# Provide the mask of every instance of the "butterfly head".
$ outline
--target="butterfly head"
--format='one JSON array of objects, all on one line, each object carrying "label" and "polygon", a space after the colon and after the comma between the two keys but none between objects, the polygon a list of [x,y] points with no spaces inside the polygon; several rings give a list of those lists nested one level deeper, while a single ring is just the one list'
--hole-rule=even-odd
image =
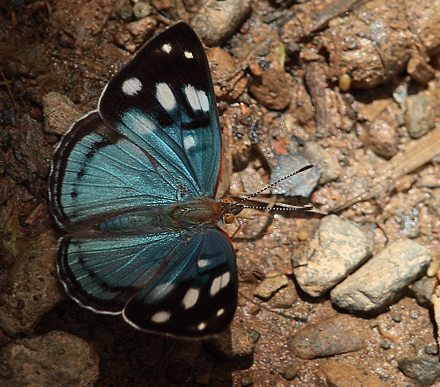
[{"label": "butterfly head", "polygon": [[297,174],[307,170],[314,166],[310,164],[303,167],[299,170],[295,171],[288,175],[283,177],[277,181],[250,195],[236,202],[229,198],[225,198],[220,201],[220,212],[224,223],[229,224],[233,223],[235,221],[235,217],[244,209],[252,209],[259,210],[263,211],[268,209],[286,211],[290,210],[297,211],[308,211],[312,209],[312,207],[308,206],[301,207],[291,206],[286,207],[282,206],[271,206],[270,208],[266,206],[251,206],[243,204],[245,201],[252,200],[254,197],[271,188],[283,181]]},{"label": "butterfly head", "polygon": [[239,214],[245,207],[243,204],[234,202],[232,199],[228,198],[223,198],[220,203],[223,220],[226,224],[230,224],[234,222],[235,220],[235,216]]}]

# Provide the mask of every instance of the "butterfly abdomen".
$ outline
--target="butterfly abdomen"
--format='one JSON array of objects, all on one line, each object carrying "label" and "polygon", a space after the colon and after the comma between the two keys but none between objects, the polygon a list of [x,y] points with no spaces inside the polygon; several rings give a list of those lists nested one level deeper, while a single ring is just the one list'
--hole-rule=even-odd
[{"label": "butterfly abdomen", "polygon": [[196,201],[176,203],[166,206],[156,206],[134,212],[120,214],[98,223],[96,227],[99,231],[122,233],[159,233],[164,232],[178,228],[188,228],[198,226],[216,225],[221,218],[220,206],[217,202],[206,199],[194,200]]}]

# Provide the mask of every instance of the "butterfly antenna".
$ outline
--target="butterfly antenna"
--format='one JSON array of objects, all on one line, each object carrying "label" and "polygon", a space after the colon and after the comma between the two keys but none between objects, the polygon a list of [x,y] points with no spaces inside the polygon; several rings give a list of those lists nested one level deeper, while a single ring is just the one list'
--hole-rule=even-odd
[{"label": "butterfly antenna", "polygon": [[313,168],[314,166],[313,164],[309,164],[289,174],[270,184],[264,188],[254,193],[249,196],[242,199],[232,205],[232,207],[236,207],[235,206],[243,208],[250,209],[264,210],[269,208],[273,210],[292,211],[309,210],[314,208],[312,206],[296,207],[291,207],[275,206],[269,207],[255,206],[251,206],[243,205],[242,203],[251,199],[259,195],[265,191],[270,189],[285,180],[297,174]]}]

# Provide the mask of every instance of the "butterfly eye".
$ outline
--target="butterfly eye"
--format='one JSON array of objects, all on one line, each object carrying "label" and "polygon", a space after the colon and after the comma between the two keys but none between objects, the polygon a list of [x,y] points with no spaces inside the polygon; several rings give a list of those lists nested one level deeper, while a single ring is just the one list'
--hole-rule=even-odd
[{"label": "butterfly eye", "polygon": [[235,215],[231,213],[225,213],[223,216],[224,221],[226,224],[230,224],[234,222],[235,219]]}]

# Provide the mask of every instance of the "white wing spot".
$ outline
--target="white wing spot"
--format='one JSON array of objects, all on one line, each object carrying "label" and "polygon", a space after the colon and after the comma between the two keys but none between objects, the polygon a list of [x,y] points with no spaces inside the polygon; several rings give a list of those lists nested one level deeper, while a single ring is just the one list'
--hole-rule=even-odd
[{"label": "white wing spot", "polygon": [[225,272],[224,274],[220,276],[215,278],[212,283],[210,291],[210,295],[213,296],[219,292],[222,288],[226,287],[230,280],[230,274],[229,272]]},{"label": "white wing spot", "polygon": [[184,51],[184,56],[188,59],[193,59],[194,57],[192,52],[188,51]]},{"label": "white wing spot", "polygon": [[185,309],[188,309],[195,305],[199,297],[200,291],[199,289],[192,288],[188,290],[184,297],[182,301],[182,303]]},{"label": "white wing spot", "polygon": [[162,48],[162,49],[164,52],[169,54],[172,50],[172,48],[171,44],[167,43],[163,45]]},{"label": "white wing spot", "polygon": [[219,292],[221,284],[221,276],[220,276],[216,278],[215,278],[212,283],[210,291],[210,295],[213,296],[217,293]]},{"label": "white wing spot", "polygon": [[186,150],[190,150],[192,148],[196,146],[196,139],[192,136],[189,135],[184,138],[184,147]]},{"label": "white wing spot", "polygon": [[201,323],[197,326],[197,328],[200,332],[201,331],[205,329],[206,327],[206,323],[203,322]]},{"label": "white wing spot", "polygon": [[186,87],[185,85],[184,92],[185,94],[189,103],[193,110],[197,110],[199,105],[197,99],[197,94],[196,90],[193,86],[189,85],[187,85]]},{"label": "white wing spot", "polygon": [[160,83],[156,85],[156,97],[161,105],[169,112],[173,110],[176,106],[176,100],[174,95],[171,89],[167,83]]},{"label": "white wing spot", "polygon": [[207,96],[205,92],[203,91],[199,91],[197,92],[199,99],[199,101],[201,109],[205,112],[208,112],[209,110],[209,101]]},{"label": "white wing spot", "polygon": [[216,316],[219,317],[220,316],[224,313],[225,309],[223,307],[221,310],[220,308],[217,312]]},{"label": "white wing spot", "polygon": [[211,260],[205,259],[199,259],[197,265],[198,263],[199,268],[203,268],[209,265],[210,261]]},{"label": "white wing spot", "polygon": [[201,110],[205,112],[209,112],[209,101],[207,95],[204,91],[200,90],[196,90],[192,85],[186,85],[183,91],[184,91],[185,94],[190,105],[193,110]]},{"label": "white wing spot", "polygon": [[124,81],[122,85],[122,91],[125,95],[129,96],[133,96],[137,94],[141,91],[142,87],[141,81],[137,78],[135,76]]},{"label": "white wing spot", "polygon": [[171,317],[171,313],[166,311],[160,311],[156,313],[151,317],[151,321],[157,323],[163,323],[167,322],[170,318]]},{"label": "white wing spot", "polygon": [[229,272],[225,272],[222,276],[221,284],[221,288],[222,288],[226,287],[230,280],[230,274]]}]

